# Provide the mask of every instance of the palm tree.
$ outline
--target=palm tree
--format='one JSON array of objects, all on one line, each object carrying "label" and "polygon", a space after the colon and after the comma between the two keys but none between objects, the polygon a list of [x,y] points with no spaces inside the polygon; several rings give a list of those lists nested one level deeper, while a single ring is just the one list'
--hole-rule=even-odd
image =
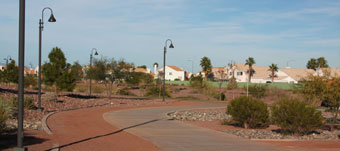
[{"label": "palm tree", "polygon": [[268,71],[271,71],[272,84],[274,82],[275,72],[277,72],[279,68],[278,68],[277,64],[273,64],[273,62],[269,67]]},{"label": "palm tree", "polygon": [[253,57],[249,57],[246,61],[245,65],[248,65],[249,67],[248,72],[247,70],[249,77],[248,78],[248,82],[251,82],[251,78],[255,72],[255,69],[254,71],[252,67],[255,63],[255,61]]},{"label": "palm tree", "polygon": [[204,70],[205,76],[205,80],[207,80],[208,75],[211,71],[212,66],[211,63],[210,59],[207,57],[205,56],[201,59],[200,64],[201,65],[203,72]]}]

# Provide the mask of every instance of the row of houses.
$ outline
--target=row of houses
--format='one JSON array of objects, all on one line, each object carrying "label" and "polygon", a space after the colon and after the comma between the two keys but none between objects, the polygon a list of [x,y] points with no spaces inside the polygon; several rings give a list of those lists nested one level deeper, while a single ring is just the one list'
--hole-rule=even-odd
[{"label": "row of houses", "polygon": [[[315,75],[324,75],[326,70],[328,72],[333,76],[340,76],[340,68],[336,68],[318,69],[315,71],[311,69],[302,69],[286,67],[287,68],[280,68],[275,74],[273,82],[282,83],[297,83],[310,74]],[[229,67],[212,67],[211,73],[207,76],[216,80],[222,79],[223,80],[227,80],[235,76],[237,82],[248,82],[248,76],[247,72],[250,68],[246,65],[236,63]],[[171,65],[165,66],[165,80],[168,80],[172,81],[176,80],[183,81],[190,78],[192,75],[196,76],[200,75],[205,78],[205,72],[201,71],[195,74],[187,72],[181,68]],[[267,83],[272,82],[271,73],[268,66],[262,66],[252,65],[255,72],[251,78],[251,83]],[[162,78],[163,72],[163,68],[158,68],[158,64],[154,64],[154,73],[148,68],[134,68],[130,71],[141,72],[145,73],[150,74],[156,79],[158,78]],[[37,67],[34,69],[24,67],[25,74],[37,74],[39,68]],[[5,70],[6,66],[0,64],[0,70]]]},{"label": "row of houses", "polygon": [[[319,69],[315,71],[311,69],[302,69],[286,67],[287,68],[280,68],[275,74],[273,82],[282,83],[297,83],[310,74],[315,75],[324,75],[326,71],[330,72],[331,76],[340,76],[340,68],[333,68]],[[208,75],[209,78],[213,78],[216,80],[218,79],[227,80],[235,76],[237,82],[248,82],[248,76],[247,72],[250,68],[246,65],[237,63],[230,67],[212,67],[211,74]],[[252,65],[255,72],[251,78],[251,83],[268,83],[272,82],[271,73],[268,66],[262,66]],[[185,79],[189,79],[192,73],[189,73],[180,68],[175,66],[170,65],[166,66],[165,79],[170,81],[177,80],[184,81]],[[154,67],[154,71],[155,79],[159,77],[160,73],[163,73],[163,68],[158,68],[157,64]],[[202,71],[194,74],[196,76],[201,75],[205,78],[205,73]]]}]

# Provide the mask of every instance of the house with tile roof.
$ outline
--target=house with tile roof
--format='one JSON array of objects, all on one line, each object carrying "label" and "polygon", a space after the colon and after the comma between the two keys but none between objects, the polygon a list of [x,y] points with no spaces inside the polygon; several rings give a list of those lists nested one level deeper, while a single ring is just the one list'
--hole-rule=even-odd
[{"label": "house with tile roof", "polygon": [[[285,68],[284,68],[280,68],[277,72],[275,72],[274,82],[283,83],[297,83],[310,74],[314,74],[314,70],[308,69]],[[254,68],[255,72],[252,77],[251,80],[252,83],[267,83],[271,82],[272,78],[271,77],[271,71],[270,71],[268,66],[261,66],[253,65],[253,70]],[[235,69],[229,71],[229,77],[231,78],[233,74],[236,79],[237,82],[247,82],[248,76],[248,75],[247,71],[249,67],[247,65],[241,64],[235,64],[233,68]]]},{"label": "house with tile roof", "polygon": [[136,67],[135,69],[134,67],[134,72],[141,72],[150,74],[150,72],[151,72],[149,68],[144,69],[146,68],[140,68]]},{"label": "house with tile roof", "polygon": [[[184,81],[185,79],[185,74],[186,72],[182,69],[176,66],[170,65],[166,66],[165,67],[165,80],[168,80],[173,81],[179,79],[177,80]],[[163,73],[163,68],[159,68],[161,69],[158,69],[158,73]]]}]

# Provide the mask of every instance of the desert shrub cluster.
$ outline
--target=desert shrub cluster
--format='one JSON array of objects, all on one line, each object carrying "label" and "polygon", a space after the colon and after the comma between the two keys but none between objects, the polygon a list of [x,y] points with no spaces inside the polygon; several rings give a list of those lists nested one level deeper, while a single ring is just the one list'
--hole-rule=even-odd
[{"label": "desert shrub cluster", "polygon": [[242,96],[240,97],[232,100],[227,107],[227,114],[229,114],[232,116],[233,120],[237,122],[237,123],[245,128],[263,128],[267,127],[270,123],[269,117],[269,113],[267,108],[267,104],[262,101],[258,100],[255,99],[251,97]]}]

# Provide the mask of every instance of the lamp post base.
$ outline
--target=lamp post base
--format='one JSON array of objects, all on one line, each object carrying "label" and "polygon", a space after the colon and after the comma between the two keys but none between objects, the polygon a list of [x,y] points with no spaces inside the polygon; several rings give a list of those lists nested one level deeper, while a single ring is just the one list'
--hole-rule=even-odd
[{"label": "lamp post base", "polygon": [[25,147],[22,148],[16,147],[12,149],[14,150],[12,151],[27,151],[29,150]]}]

